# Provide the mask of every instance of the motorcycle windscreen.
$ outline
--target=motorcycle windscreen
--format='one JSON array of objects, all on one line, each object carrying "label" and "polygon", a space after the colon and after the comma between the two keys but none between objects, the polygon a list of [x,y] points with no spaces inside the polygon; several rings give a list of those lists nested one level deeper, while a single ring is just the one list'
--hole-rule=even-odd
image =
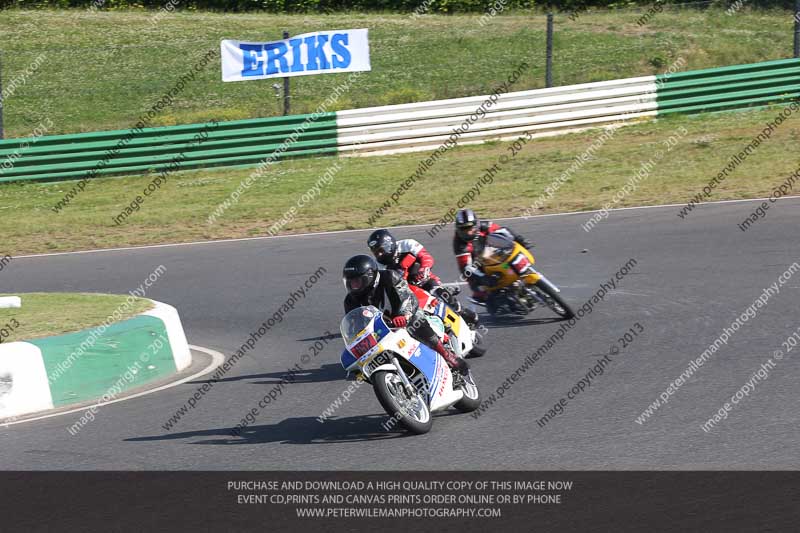
[{"label": "motorcycle windscreen", "polygon": [[436,352],[424,344],[420,343],[417,349],[411,356],[409,360],[425,377],[429,387],[428,393],[429,401],[433,398],[435,392],[441,383],[445,373],[445,362]]},{"label": "motorcycle windscreen", "polygon": [[340,329],[346,347],[345,351],[349,353],[351,357],[346,357],[344,352],[340,358],[343,367],[346,363],[352,363],[366,357],[376,350],[381,339],[392,331],[383,320],[381,312],[376,307],[369,306],[356,308],[347,314],[342,321]]},{"label": "motorcycle windscreen", "polygon": [[506,261],[512,252],[515,246],[515,241],[500,233],[493,233],[487,236],[482,255],[484,262],[488,265],[494,265],[502,263]]},{"label": "motorcycle windscreen", "polygon": [[360,338],[371,325],[374,319],[381,316],[381,312],[373,306],[362,306],[354,309],[347,313],[340,323],[340,332],[346,346],[352,345],[357,338]]}]

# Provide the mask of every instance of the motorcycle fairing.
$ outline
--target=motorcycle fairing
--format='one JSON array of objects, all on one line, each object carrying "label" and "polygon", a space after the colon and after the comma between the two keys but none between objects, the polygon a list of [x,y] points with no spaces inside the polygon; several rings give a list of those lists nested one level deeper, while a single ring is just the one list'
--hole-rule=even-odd
[{"label": "motorcycle fairing", "polygon": [[369,359],[372,354],[380,350],[380,341],[389,334],[391,333],[391,329],[385,323],[379,314],[372,320],[368,326],[357,334],[355,340],[346,346],[340,357],[340,362],[345,369],[349,371],[356,369],[350,367],[361,367],[365,361]]},{"label": "motorcycle fairing", "polygon": [[424,344],[420,343],[417,349],[408,359],[422,375],[428,385],[428,399],[431,410],[435,410],[444,405],[451,405],[460,399],[463,394],[460,390],[454,390],[452,374],[444,359],[433,350]]},{"label": "motorcycle fairing", "polygon": [[347,348],[344,348],[340,356],[340,363],[344,369],[350,371],[357,361],[357,359],[351,354]]},{"label": "motorcycle fairing", "polygon": [[433,350],[424,344],[419,342],[419,346],[408,359],[422,374],[428,384],[428,392],[429,402],[433,395],[439,385],[442,378],[442,366],[444,362],[440,356]]},{"label": "motorcycle fairing", "polygon": [[531,266],[531,262],[526,256],[526,255],[520,252],[510,261],[510,265],[513,269],[519,276],[524,275]]}]

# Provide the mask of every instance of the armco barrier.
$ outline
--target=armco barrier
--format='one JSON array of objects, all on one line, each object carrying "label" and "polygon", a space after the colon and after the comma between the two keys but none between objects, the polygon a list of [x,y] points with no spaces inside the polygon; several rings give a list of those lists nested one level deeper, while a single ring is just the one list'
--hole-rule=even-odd
[{"label": "armco barrier", "polygon": [[755,106],[762,106],[800,98],[800,59],[790,59],[675,73],[669,76],[657,76],[658,89],[657,94],[658,112],[659,116],[671,113],[690,113],[709,112]]},{"label": "armco barrier", "polygon": [[[11,163],[0,167],[0,181],[63,179],[146,172],[170,167],[193,168],[212,166],[254,166],[274,153],[276,158],[335,154],[350,155],[372,155],[431,149],[453,137],[455,129],[465,130],[455,136],[459,145],[516,138],[528,132],[535,136],[552,135],[632,121],[651,119],[665,114],[711,112],[774,104],[800,98],[800,58],[758,63],[584,84],[503,94],[476,115],[488,96],[480,96],[341,111],[317,116],[306,115],[225,122],[213,126],[201,124],[145,129],[134,133],[128,130],[41,137],[26,147],[27,139],[0,140],[0,159]],[[199,131],[209,135],[203,142],[192,141]]]},{"label": "armco barrier", "polygon": [[[339,152],[351,152],[355,155],[371,155],[430,149],[438,146],[453,136],[461,144],[517,138],[530,131],[534,136],[550,135],[583,129],[609,123],[655,116],[657,112],[655,76],[643,77],[502,94],[492,103],[484,96],[343,111],[337,113]],[[455,135],[457,129],[463,130]]]},{"label": "armco barrier", "polygon": [[0,391],[0,419],[89,401],[113,399],[126,391],[165,377],[187,368],[191,363],[191,353],[177,311],[166,303],[154,302],[154,308],[133,318],[109,325],[100,335],[92,335],[96,328],[58,336],[0,345],[0,381],[4,386]]},{"label": "armco barrier", "polygon": [[[184,169],[217,166],[255,165],[272,153],[279,158],[337,153],[335,113],[325,113],[318,116],[306,115],[165,127],[136,130],[121,130],[41,137],[32,142],[28,139],[10,139],[0,142],[0,160],[12,161],[10,168],[0,167],[0,181],[72,179],[109,175],[142,173],[170,168]],[[197,140],[200,133],[205,140]]]}]

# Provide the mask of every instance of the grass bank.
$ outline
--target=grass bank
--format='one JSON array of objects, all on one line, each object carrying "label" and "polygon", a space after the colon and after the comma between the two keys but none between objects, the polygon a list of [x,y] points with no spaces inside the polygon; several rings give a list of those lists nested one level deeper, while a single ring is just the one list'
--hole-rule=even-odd
[{"label": "grass bank", "polygon": [[4,343],[31,339],[78,331],[100,325],[119,308],[123,320],[148,310],[153,306],[148,300],[136,298],[130,306],[124,304],[129,296],[87,293],[25,293],[16,295],[22,298],[22,307],[17,309],[0,309],[0,325],[14,322],[18,323],[18,327],[13,328],[8,337],[3,339]]},{"label": "grass bank", "polygon": [[[292,15],[177,12],[164,16],[152,11],[0,10],[4,89],[33,65],[38,66],[5,100],[5,128],[8,137],[28,136],[40,123],[51,124],[50,133],[128,128],[207,51],[219,48],[220,39],[269,40],[280,38],[283,28],[294,34],[324,29],[369,28],[373,70],[361,78],[358,87],[341,96],[332,110],[487,94],[524,60],[531,66],[514,87],[518,90],[543,87],[545,76],[545,16],[536,12],[497,15],[481,26],[479,14],[454,16],[350,13],[315,15]],[[790,57],[792,49],[792,20],[789,11],[740,11],[733,17],[718,9],[702,10],[666,8],[639,25],[642,10],[581,12],[574,22],[565,14],[556,15],[554,84],[561,85],[660,73],[680,57],[685,70]],[[211,62],[156,119],[155,126],[280,115],[281,100],[275,96],[271,80],[222,84],[218,59]],[[311,113],[346,75],[321,75],[296,78],[292,81],[292,112]]]},{"label": "grass bank", "polygon": [[[427,152],[364,158],[324,158],[284,161],[271,168],[274,179],[257,181],[215,224],[208,224],[208,216],[250,174],[248,169],[186,171],[168,176],[166,184],[119,226],[112,221],[153,179],[148,176],[93,179],[81,195],[58,214],[50,209],[75,184],[71,183],[28,184],[0,187],[0,215],[6,220],[2,253],[17,254],[266,235],[268,228],[283,219],[293,206],[296,215],[280,229],[284,233],[358,228],[438,221],[486,173],[486,168],[505,157],[509,158],[470,205],[486,217],[523,215],[548,187],[567,171],[568,177],[536,213],[599,209],[610,201],[675,132],[681,132],[674,145],[639,182],[635,191],[624,196],[614,207],[688,202],[742,150],[781,109],[777,108],[728,113],[675,117],[623,127],[593,151],[593,157],[576,170],[568,171],[576,159],[598,141],[600,130],[529,141],[513,158],[507,142],[457,148],[446,153],[426,175],[424,181],[411,188],[394,205],[390,197],[427,156]],[[786,121],[714,190],[710,200],[746,198],[770,194],[799,165],[800,119],[795,115]],[[297,203],[326,173],[333,178],[302,206]],[[382,218],[370,225],[369,217],[388,199],[392,205]]]}]

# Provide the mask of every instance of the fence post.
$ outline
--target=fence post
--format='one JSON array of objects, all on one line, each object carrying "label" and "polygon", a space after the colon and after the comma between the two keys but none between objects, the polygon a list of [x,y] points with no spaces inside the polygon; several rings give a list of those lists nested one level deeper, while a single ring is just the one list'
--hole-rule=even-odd
[{"label": "fence post", "polygon": [[794,58],[800,58],[800,0],[795,0],[794,19]]},{"label": "fence post", "polygon": [[553,42],[553,13],[547,13],[547,31],[546,54],[546,87],[552,87],[552,64]]},{"label": "fence post", "polygon": [[[283,77],[283,115],[285,116],[290,114],[290,84],[289,77]],[[289,38],[289,32],[285,30],[283,32],[283,39],[285,40]]]}]

